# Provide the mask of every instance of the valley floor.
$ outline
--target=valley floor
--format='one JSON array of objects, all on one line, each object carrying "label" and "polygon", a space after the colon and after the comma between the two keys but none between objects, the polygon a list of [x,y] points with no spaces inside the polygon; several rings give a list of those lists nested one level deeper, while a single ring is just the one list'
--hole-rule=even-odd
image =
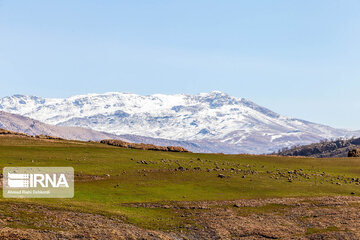
[{"label": "valley floor", "polygon": [[73,167],[75,171],[75,197],[67,199],[13,199],[0,197],[0,239],[189,239],[193,240],[210,239],[360,239],[360,158],[342,158],[324,159],[265,156],[182,153],[136,150],[120,148],[98,143],[88,142],[30,138],[25,136],[0,135],[0,167],[17,166],[57,167],[62,166]]}]

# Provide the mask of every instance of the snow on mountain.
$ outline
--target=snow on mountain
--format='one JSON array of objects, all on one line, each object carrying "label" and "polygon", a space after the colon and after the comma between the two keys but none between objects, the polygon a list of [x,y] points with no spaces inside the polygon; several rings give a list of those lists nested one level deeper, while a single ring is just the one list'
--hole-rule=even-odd
[{"label": "snow on mountain", "polygon": [[0,111],[0,128],[16,132],[23,133],[34,136],[37,135],[47,135],[54,136],[70,140],[77,140],[86,141],[90,140],[97,141],[105,139],[115,139],[122,140],[127,142],[152,144],[162,146],[182,146],[191,151],[196,152],[211,152],[205,145],[203,146],[195,144],[191,142],[146,137],[134,135],[117,135],[109,133],[101,132],[86,128],[78,127],[57,126],[43,123],[37,120],[31,118],[16,114]]},{"label": "snow on mountain", "polygon": [[211,151],[233,153],[259,153],[270,152],[286,146],[316,142],[321,139],[328,138],[359,136],[360,132],[338,129],[297,119],[282,116],[245,99],[233,97],[221,92],[216,91],[209,93],[203,93],[196,95],[179,94],[173,95],[156,94],[147,96],[142,96],[134,94],[113,92],[102,94],[92,94],[73,96],[65,99],[49,98],[43,98],[32,96],[16,95],[0,99],[0,110],[25,116],[50,124],[61,126],[78,126],[119,135],[126,134],[155,138],[184,141],[189,141],[206,146]]}]

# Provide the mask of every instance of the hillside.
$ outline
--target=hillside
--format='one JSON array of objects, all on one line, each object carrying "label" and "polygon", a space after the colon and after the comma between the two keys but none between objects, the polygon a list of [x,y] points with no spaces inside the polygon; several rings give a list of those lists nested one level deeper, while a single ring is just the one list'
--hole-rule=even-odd
[{"label": "hillside", "polygon": [[324,141],[308,145],[300,146],[296,146],[288,149],[284,149],[276,154],[283,156],[296,156],[315,157],[320,158],[347,157],[350,150],[355,149],[360,147],[360,138],[353,138],[348,140],[344,139],[340,139],[332,141]]},{"label": "hillside", "polygon": [[0,167],[11,166],[72,166],[75,170],[75,197],[71,199],[8,199],[0,198],[0,239],[70,239],[74,238],[93,239],[252,239],[293,239],[356,239],[360,238],[358,215],[360,203],[359,179],[360,173],[358,158],[332,159],[293,158],[266,156],[207,154],[160,152],[121,148],[98,143],[61,140],[50,140],[12,135],[0,135]]},{"label": "hillside", "polygon": [[[359,131],[349,131],[330,127],[297,119],[282,116],[243,98],[236,98],[220,92],[215,92],[192,95],[183,94],[169,95],[156,94],[147,96],[125,93],[112,93],[79,95],[63,99],[47,98],[32,96],[16,95],[0,99],[0,110],[25,116],[50,124],[60,126],[71,126],[82,127],[118,135],[136,136],[145,138],[184,141],[199,146],[201,152],[248,153],[270,153],[284,147],[314,143],[322,139],[328,139],[342,137],[360,136]],[[182,146],[193,151],[189,146]]]},{"label": "hillside", "polygon": [[202,147],[196,144],[190,142],[182,141],[175,141],[164,139],[160,139],[144,137],[133,135],[118,135],[101,132],[86,128],[78,127],[73,127],[57,126],[43,123],[37,120],[36,120],[16,114],[13,114],[0,111],[0,128],[16,132],[24,133],[33,136],[37,135],[41,135],[56,136],[65,139],[72,140],[93,141],[97,141],[105,139],[110,139],[123,140],[128,142],[137,143],[141,143],[157,145],[162,146],[181,146],[195,152],[207,152],[206,147]]},{"label": "hillside", "polygon": [[[122,140],[106,139],[99,141],[96,142],[108,145],[113,146],[124,148],[136,149],[147,150],[155,151],[174,152],[191,152],[186,149],[182,147],[176,146],[159,146],[151,144],[137,143],[132,143],[126,142]],[[4,129],[0,128],[0,135],[3,135],[15,137],[22,136],[20,137],[50,140],[67,140],[65,139],[54,136],[46,135],[28,135],[28,134],[11,131]],[[88,141],[91,142],[95,142],[93,141]]]},{"label": "hillside", "polygon": [[6,129],[11,131],[24,133],[30,135],[46,135],[55,136],[66,139],[79,140],[85,140],[83,141],[92,140],[96,141],[108,138],[118,138],[120,137],[113,134],[109,134],[89,129],[78,127],[72,127],[56,126],[48,124],[43,123],[39,121],[26,117],[20,115],[8,113],[0,111],[0,128]]}]

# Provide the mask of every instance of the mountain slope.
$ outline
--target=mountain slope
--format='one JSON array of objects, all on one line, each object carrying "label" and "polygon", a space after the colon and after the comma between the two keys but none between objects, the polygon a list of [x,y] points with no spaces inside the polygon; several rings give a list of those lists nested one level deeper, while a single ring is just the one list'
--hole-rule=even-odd
[{"label": "mountain slope", "polygon": [[164,139],[159,139],[149,138],[133,135],[118,135],[101,132],[90,129],[78,127],[74,127],[56,126],[48,124],[43,123],[39,121],[26,117],[20,115],[8,113],[0,111],[0,128],[6,129],[11,131],[23,133],[34,136],[37,135],[45,135],[54,136],[66,139],[87,141],[90,140],[96,141],[106,139],[114,139],[121,140],[129,142],[138,143],[152,144],[162,146],[179,146],[188,147],[192,151],[203,152],[207,152],[206,148],[202,148],[202,147],[193,143],[184,141],[175,141]]},{"label": "mountain slope", "polygon": [[262,153],[275,151],[280,148],[295,145],[312,143],[327,138],[360,136],[359,132],[347,131],[305,121],[282,116],[245,99],[236,98],[220,92],[215,92],[192,95],[181,94],[173,95],[163,95],[159,94],[144,96],[134,94],[116,93],[92,94],[75,96],[64,99],[43,98],[32,96],[16,95],[0,99],[0,110],[23,115],[51,124],[62,126],[78,126],[119,135],[126,134],[173,140],[187,141],[204,146],[210,151],[215,152],[238,153]]},{"label": "mountain slope", "polygon": [[66,139],[79,140],[99,140],[107,138],[119,138],[119,136],[114,135],[96,131],[79,127],[73,127],[55,126],[43,123],[39,121],[26,117],[20,115],[7,113],[0,110],[0,128],[6,129],[11,131],[25,133],[29,135],[47,135],[54,136]]}]

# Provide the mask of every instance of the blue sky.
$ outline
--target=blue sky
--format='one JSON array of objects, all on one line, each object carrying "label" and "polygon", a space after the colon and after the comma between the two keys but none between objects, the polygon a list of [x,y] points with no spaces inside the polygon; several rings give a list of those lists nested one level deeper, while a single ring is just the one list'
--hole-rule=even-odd
[{"label": "blue sky", "polygon": [[142,94],[163,93],[167,94],[208,92],[214,90],[219,90],[237,97],[244,97],[282,114],[343,128],[360,129],[360,1],[307,0],[273,0],[243,1],[217,0],[129,1],[60,0],[56,1],[0,0],[0,97],[16,94],[26,94],[47,97],[66,97],[77,94],[114,91]]}]

